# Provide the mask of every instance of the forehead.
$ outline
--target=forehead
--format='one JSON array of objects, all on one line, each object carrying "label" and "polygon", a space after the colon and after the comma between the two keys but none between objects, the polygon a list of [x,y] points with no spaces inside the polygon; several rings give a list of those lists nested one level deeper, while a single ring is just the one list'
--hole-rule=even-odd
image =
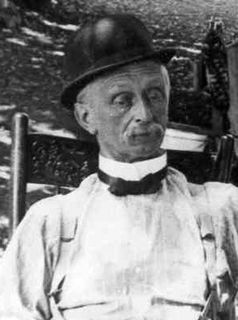
[{"label": "forehead", "polygon": [[131,64],[121,67],[115,71],[101,77],[98,82],[102,85],[108,87],[114,86],[118,84],[119,85],[125,83],[131,83],[136,84],[137,82],[144,83],[154,81],[158,84],[164,85],[166,69],[160,64],[153,61],[145,61],[143,62],[135,63]]}]

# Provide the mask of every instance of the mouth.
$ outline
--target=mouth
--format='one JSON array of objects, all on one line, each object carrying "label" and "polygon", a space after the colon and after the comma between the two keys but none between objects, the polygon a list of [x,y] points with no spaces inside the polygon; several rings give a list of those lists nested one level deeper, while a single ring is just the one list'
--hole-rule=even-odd
[{"label": "mouth", "polygon": [[132,130],[128,130],[126,133],[127,138],[125,139],[127,140],[129,144],[136,146],[141,145],[146,145],[151,147],[153,146],[154,147],[158,145],[163,137],[164,133],[163,127],[161,125],[153,124],[155,125],[145,126],[140,126],[132,128]]},{"label": "mouth", "polygon": [[135,132],[131,135],[132,143],[135,144],[144,144],[151,145],[149,144],[157,142],[161,139],[159,139],[160,135],[157,134],[157,133],[149,131],[141,131],[139,132]]},{"label": "mouth", "polygon": [[162,135],[162,128],[160,127],[155,126],[152,128],[138,128],[138,129],[133,131],[131,135],[132,137],[132,139],[147,139],[147,138],[152,140],[157,139]]},{"label": "mouth", "polygon": [[134,132],[132,135],[133,138],[142,137],[148,137],[152,135],[152,133],[148,131],[137,131],[139,132]]}]

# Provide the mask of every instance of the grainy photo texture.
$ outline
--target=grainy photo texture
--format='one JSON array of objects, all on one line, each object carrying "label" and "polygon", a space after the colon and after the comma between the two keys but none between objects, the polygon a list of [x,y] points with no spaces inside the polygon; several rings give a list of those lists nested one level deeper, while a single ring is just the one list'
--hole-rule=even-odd
[{"label": "grainy photo texture", "polygon": [[238,258],[238,52],[238,3],[234,0],[167,0],[110,0],[0,0],[0,166],[0,320],[237,320]]}]

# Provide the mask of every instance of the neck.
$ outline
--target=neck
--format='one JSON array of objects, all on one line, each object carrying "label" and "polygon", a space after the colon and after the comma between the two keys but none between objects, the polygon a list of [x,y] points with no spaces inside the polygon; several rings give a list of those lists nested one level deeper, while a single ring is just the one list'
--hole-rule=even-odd
[{"label": "neck", "polygon": [[121,162],[116,160],[107,158],[99,154],[99,169],[109,175],[113,177],[122,178],[120,179],[138,181],[144,178],[147,174],[152,174],[161,170],[166,167],[167,163],[167,154],[165,153],[158,157],[146,160],[141,161],[137,161],[132,163]]}]

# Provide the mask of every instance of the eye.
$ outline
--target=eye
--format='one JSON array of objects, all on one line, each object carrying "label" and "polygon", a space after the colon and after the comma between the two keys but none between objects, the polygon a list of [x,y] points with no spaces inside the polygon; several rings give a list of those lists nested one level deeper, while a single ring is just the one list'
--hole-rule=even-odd
[{"label": "eye", "polygon": [[121,93],[114,97],[112,102],[115,107],[118,108],[122,109],[126,109],[130,108],[133,104],[133,96],[129,93]]},{"label": "eye", "polygon": [[152,88],[147,91],[147,96],[150,102],[154,103],[163,101],[164,100],[164,96],[160,89],[158,88]]}]

